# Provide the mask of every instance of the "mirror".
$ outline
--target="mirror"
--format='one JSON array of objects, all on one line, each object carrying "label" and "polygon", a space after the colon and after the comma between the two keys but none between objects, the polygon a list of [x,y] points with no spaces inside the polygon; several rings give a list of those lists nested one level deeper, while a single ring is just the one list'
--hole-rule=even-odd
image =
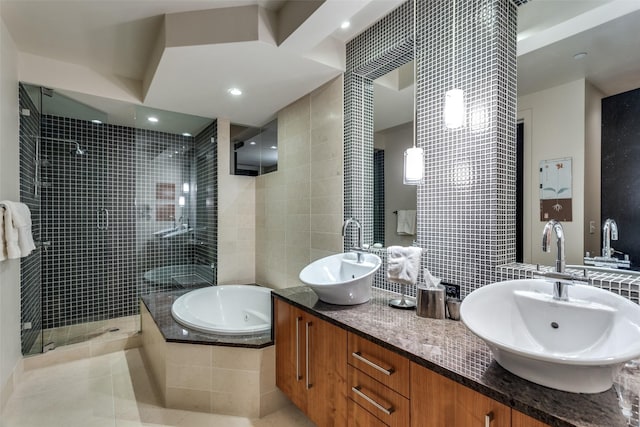
[{"label": "mirror", "polygon": [[259,127],[249,127],[232,123],[230,131],[231,143],[231,174],[236,175],[257,176],[272,172],[277,171],[278,151],[277,119]]},{"label": "mirror", "polygon": [[416,238],[415,221],[415,213],[417,209],[417,186],[403,185],[403,161],[404,151],[413,145],[414,105],[414,86],[413,61],[412,61],[378,78],[373,81],[374,117],[374,242],[387,246],[397,245],[410,246]]},{"label": "mirror", "polygon": [[[518,117],[524,124],[524,216],[523,248],[525,262],[553,265],[555,254],[544,254],[540,248],[540,237],[545,221],[541,214],[540,201],[540,163],[546,160],[571,159],[572,199],[572,220],[562,222],[566,236],[567,264],[583,264],[583,257],[587,251],[593,257],[602,253],[602,226],[606,217],[619,221],[619,241],[612,241],[610,246],[628,253],[638,246],[639,236],[630,226],[622,227],[624,217],[631,218],[631,223],[637,223],[639,212],[630,213],[629,208],[622,210],[601,196],[601,146],[606,147],[606,141],[601,141],[603,98],[607,103],[615,98],[608,98],[640,87],[640,55],[635,42],[640,11],[618,11],[619,5],[603,2],[576,2],[572,5],[559,1],[534,2],[522,5],[519,10],[518,103]],[[543,37],[552,34],[553,28],[545,29],[543,16],[556,17],[548,24],[553,25],[571,16],[567,14],[578,15],[569,23],[562,23],[560,27],[570,36],[526,52]],[[618,173],[632,163],[622,155],[622,162],[613,164],[608,160],[606,176]],[[636,185],[627,178],[620,183],[629,198],[635,198]],[[637,269],[640,265],[640,253],[630,253],[632,268]],[[585,24],[587,18],[592,20],[597,15],[600,25]],[[535,30],[541,33],[526,38]],[[623,124],[615,123],[617,129]]]}]

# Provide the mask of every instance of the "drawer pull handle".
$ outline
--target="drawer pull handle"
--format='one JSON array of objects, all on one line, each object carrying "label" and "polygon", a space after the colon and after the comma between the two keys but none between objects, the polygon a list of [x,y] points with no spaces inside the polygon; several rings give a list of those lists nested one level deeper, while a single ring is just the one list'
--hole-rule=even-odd
[{"label": "drawer pull handle", "polygon": [[353,351],[352,356],[386,375],[390,375],[395,372],[393,368],[386,369],[382,367],[362,356],[360,352],[354,352]]},{"label": "drawer pull handle", "polygon": [[393,406],[387,408],[378,403],[374,400],[362,392],[360,386],[354,386],[353,388],[352,386],[352,391],[373,405],[378,409],[388,415],[391,415],[394,411],[394,410]]},{"label": "drawer pull handle", "polygon": [[490,427],[491,421],[492,421],[494,417],[493,412],[489,412],[489,413],[485,415],[485,427]]}]

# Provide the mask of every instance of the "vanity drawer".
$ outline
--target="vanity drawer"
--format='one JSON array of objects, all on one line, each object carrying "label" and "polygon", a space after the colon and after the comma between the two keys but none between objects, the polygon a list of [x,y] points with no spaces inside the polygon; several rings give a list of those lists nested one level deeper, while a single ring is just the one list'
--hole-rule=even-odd
[{"label": "vanity drawer", "polygon": [[348,411],[347,424],[348,427],[387,427],[387,425],[352,400],[347,398],[347,407]]},{"label": "vanity drawer", "polygon": [[397,354],[352,333],[348,333],[348,363],[404,396],[409,398],[409,360]]},{"label": "vanity drawer", "polygon": [[349,399],[390,427],[400,426],[405,427],[409,425],[410,417],[410,403],[408,399],[360,371],[349,365],[348,378],[348,393]]}]

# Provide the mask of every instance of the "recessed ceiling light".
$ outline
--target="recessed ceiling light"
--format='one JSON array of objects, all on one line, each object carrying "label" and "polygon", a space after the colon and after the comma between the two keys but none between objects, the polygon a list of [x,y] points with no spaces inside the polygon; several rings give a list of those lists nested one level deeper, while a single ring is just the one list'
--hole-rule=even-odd
[{"label": "recessed ceiling light", "polygon": [[255,141],[251,141],[250,140],[249,145],[256,145],[256,142]]},{"label": "recessed ceiling light", "polygon": [[350,27],[350,23],[349,21],[345,21],[341,23],[340,28],[342,29],[346,29]]},{"label": "recessed ceiling light", "polygon": [[274,150],[278,149],[276,148],[278,147],[274,145],[273,144],[270,148]]},{"label": "recessed ceiling light", "polygon": [[575,54],[574,53],[573,58],[577,60],[582,59],[587,56],[587,52],[579,52]]},{"label": "recessed ceiling light", "polygon": [[92,123],[97,124],[102,124],[103,122],[99,120],[95,119],[91,120]]},{"label": "recessed ceiling light", "polygon": [[148,121],[153,123],[157,123],[159,120],[158,118],[153,116],[149,116],[148,119]]},{"label": "recessed ceiling light", "polygon": [[233,87],[228,90],[228,93],[234,96],[238,96],[242,94],[242,91],[238,88]]},{"label": "recessed ceiling light", "polygon": [[187,132],[185,132],[181,134],[183,135],[181,136],[190,137],[193,135]]}]

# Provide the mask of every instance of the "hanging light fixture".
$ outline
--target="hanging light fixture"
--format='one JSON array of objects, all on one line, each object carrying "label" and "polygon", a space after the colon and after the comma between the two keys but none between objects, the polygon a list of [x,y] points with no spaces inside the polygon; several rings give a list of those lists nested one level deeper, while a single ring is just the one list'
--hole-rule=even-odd
[{"label": "hanging light fixture", "polygon": [[413,43],[414,60],[413,69],[414,79],[413,118],[413,147],[406,149],[404,153],[404,164],[403,183],[406,185],[417,185],[423,183],[424,171],[424,155],[423,148],[416,146],[417,134],[417,104],[416,100],[417,84],[417,7],[417,0],[414,0],[414,5],[413,16],[414,14]]},{"label": "hanging light fixture", "polygon": [[453,84],[454,88],[449,90],[445,93],[444,106],[444,119],[446,127],[450,129],[455,129],[464,126],[465,116],[464,90],[455,87],[457,82],[456,51],[457,46],[456,19],[456,0],[453,1],[453,21],[452,30],[453,34],[452,49],[452,66]]}]

